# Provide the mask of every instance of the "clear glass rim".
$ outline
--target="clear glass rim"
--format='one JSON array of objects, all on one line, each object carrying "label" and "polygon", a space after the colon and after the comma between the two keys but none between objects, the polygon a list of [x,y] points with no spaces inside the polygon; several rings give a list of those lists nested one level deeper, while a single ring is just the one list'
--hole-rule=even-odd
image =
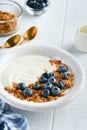
[{"label": "clear glass rim", "polygon": [[4,1],[0,1],[0,4],[9,4],[7,5],[13,4],[17,5],[20,9],[20,11],[19,15],[12,19],[6,20],[0,20],[0,22],[5,22],[14,20],[22,16],[23,10],[22,6],[18,3],[12,0],[2,0]]}]

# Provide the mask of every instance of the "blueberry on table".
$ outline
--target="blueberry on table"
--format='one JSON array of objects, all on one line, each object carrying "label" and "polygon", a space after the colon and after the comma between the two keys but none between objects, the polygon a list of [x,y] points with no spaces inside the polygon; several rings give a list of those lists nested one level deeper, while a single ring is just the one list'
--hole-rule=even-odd
[{"label": "blueberry on table", "polygon": [[51,94],[54,96],[58,96],[60,93],[60,88],[59,88],[56,86],[55,86],[51,88]]},{"label": "blueberry on table", "polygon": [[43,89],[41,93],[42,96],[46,98],[50,95],[50,90],[48,89]]},{"label": "blueberry on table", "polygon": [[69,77],[67,72],[64,72],[62,75],[63,80],[64,79],[68,79],[68,77]]},{"label": "blueberry on table", "polygon": [[58,71],[59,73],[66,72],[67,71],[67,67],[65,66],[59,66]]},{"label": "blueberry on table", "polygon": [[64,89],[65,85],[63,81],[61,80],[60,81],[59,79],[58,84],[57,86],[61,89]]},{"label": "blueberry on table", "polygon": [[52,87],[52,83],[48,82],[47,81],[44,85],[44,89],[49,89],[49,91]]},{"label": "blueberry on table", "polygon": [[26,87],[25,83],[19,83],[18,86],[19,89],[23,91]]},{"label": "blueberry on table", "polygon": [[48,73],[43,73],[40,78],[40,83],[46,83],[47,82],[49,77]]},{"label": "blueberry on table", "polygon": [[27,97],[28,96],[32,96],[33,92],[33,90],[29,88],[25,88],[27,89],[23,90],[23,95]]},{"label": "blueberry on table", "polygon": [[39,84],[34,84],[33,88],[37,90],[39,90],[41,88]]},{"label": "blueberry on table", "polygon": [[55,77],[50,77],[48,80],[48,82],[53,83],[51,84],[56,84],[56,80]]}]

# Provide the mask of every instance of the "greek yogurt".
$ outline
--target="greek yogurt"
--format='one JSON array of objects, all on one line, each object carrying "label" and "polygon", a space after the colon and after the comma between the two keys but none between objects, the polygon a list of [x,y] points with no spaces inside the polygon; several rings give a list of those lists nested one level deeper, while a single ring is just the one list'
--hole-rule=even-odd
[{"label": "greek yogurt", "polygon": [[34,83],[41,75],[44,71],[45,69],[49,71],[48,72],[52,71],[57,68],[55,67],[57,66],[52,66],[49,61],[51,59],[48,57],[37,55],[26,55],[24,56],[15,58],[15,59],[6,66],[1,77],[2,78],[1,81],[2,79],[2,84],[5,86],[9,85],[10,87],[12,84],[12,82],[23,82],[27,84],[25,85],[32,83]]}]

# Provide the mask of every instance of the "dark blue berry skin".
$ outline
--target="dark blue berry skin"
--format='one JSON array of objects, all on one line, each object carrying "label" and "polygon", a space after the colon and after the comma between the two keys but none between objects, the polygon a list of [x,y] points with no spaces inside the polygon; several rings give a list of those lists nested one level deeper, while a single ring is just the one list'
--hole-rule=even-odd
[{"label": "dark blue berry skin", "polygon": [[55,77],[52,77],[48,79],[48,82],[52,83],[53,85],[56,84],[56,80]]},{"label": "dark blue berry skin", "polygon": [[31,7],[34,2],[35,1],[29,0],[25,3],[30,7]]},{"label": "dark blue berry skin", "polygon": [[29,88],[25,88],[27,89],[23,90],[23,95],[27,97],[28,96],[32,96],[33,92],[33,90]]},{"label": "dark blue berry skin", "polygon": [[43,0],[43,2],[47,4],[48,2],[48,0]]},{"label": "dark blue berry skin", "polygon": [[0,130],[4,130],[5,126],[5,123],[3,122],[1,123],[0,124]]},{"label": "dark blue berry skin", "polygon": [[50,95],[50,90],[48,89],[43,89],[41,93],[42,96],[46,98]]},{"label": "dark blue berry skin", "polygon": [[40,83],[46,83],[47,82],[49,77],[48,73],[43,73],[40,78]]},{"label": "dark blue berry skin", "polygon": [[49,89],[49,91],[52,87],[52,83],[48,82],[47,81],[44,85],[44,89]]},{"label": "dark blue berry skin", "polygon": [[19,89],[23,91],[26,87],[25,83],[19,83],[18,86]]},{"label": "dark blue berry skin", "polygon": [[40,9],[40,5],[37,1],[36,3],[34,3],[30,6],[35,9]]},{"label": "dark blue berry skin", "polygon": [[49,80],[48,79],[44,77],[40,77],[40,83],[45,83]]},{"label": "dark blue berry skin", "polygon": [[28,0],[26,3],[28,6],[34,9],[41,9],[45,7],[46,6],[45,2],[42,1],[44,0],[35,0],[37,1],[32,0]]},{"label": "dark blue berry skin", "polygon": [[41,88],[39,84],[34,84],[33,88],[37,90],[41,90],[39,89]]},{"label": "dark blue berry skin", "polygon": [[39,9],[41,9],[45,7],[45,3],[42,1],[37,2],[39,3]]},{"label": "dark blue berry skin", "polygon": [[67,71],[67,67],[65,66],[60,66],[58,69],[59,74],[60,73],[65,72]]},{"label": "dark blue berry skin", "polygon": [[60,93],[60,88],[59,88],[56,86],[55,86],[51,88],[51,92],[52,96],[58,96]]},{"label": "dark blue berry skin", "polygon": [[50,77],[55,77],[54,73],[53,72],[49,72],[48,74],[50,79]]},{"label": "dark blue berry skin", "polygon": [[61,89],[64,89],[65,85],[63,81],[61,80],[60,79],[57,86]]},{"label": "dark blue berry skin", "polygon": [[69,77],[67,72],[64,72],[62,75],[62,79],[68,79],[68,77]]}]

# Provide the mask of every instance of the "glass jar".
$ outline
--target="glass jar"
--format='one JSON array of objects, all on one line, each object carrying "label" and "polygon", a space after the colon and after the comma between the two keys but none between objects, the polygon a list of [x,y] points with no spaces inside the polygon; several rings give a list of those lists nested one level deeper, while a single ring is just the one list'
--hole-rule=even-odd
[{"label": "glass jar", "polygon": [[4,0],[0,1],[0,34],[1,36],[13,34],[18,28],[21,16],[22,16],[23,9],[22,8],[17,2],[10,0]]},{"label": "glass jar", "polygon": [[31,15],[37,16],[42,14],[46,12],[50,4],[50,1],[48,0],[25,0],[24,5],[25,10]]}]

